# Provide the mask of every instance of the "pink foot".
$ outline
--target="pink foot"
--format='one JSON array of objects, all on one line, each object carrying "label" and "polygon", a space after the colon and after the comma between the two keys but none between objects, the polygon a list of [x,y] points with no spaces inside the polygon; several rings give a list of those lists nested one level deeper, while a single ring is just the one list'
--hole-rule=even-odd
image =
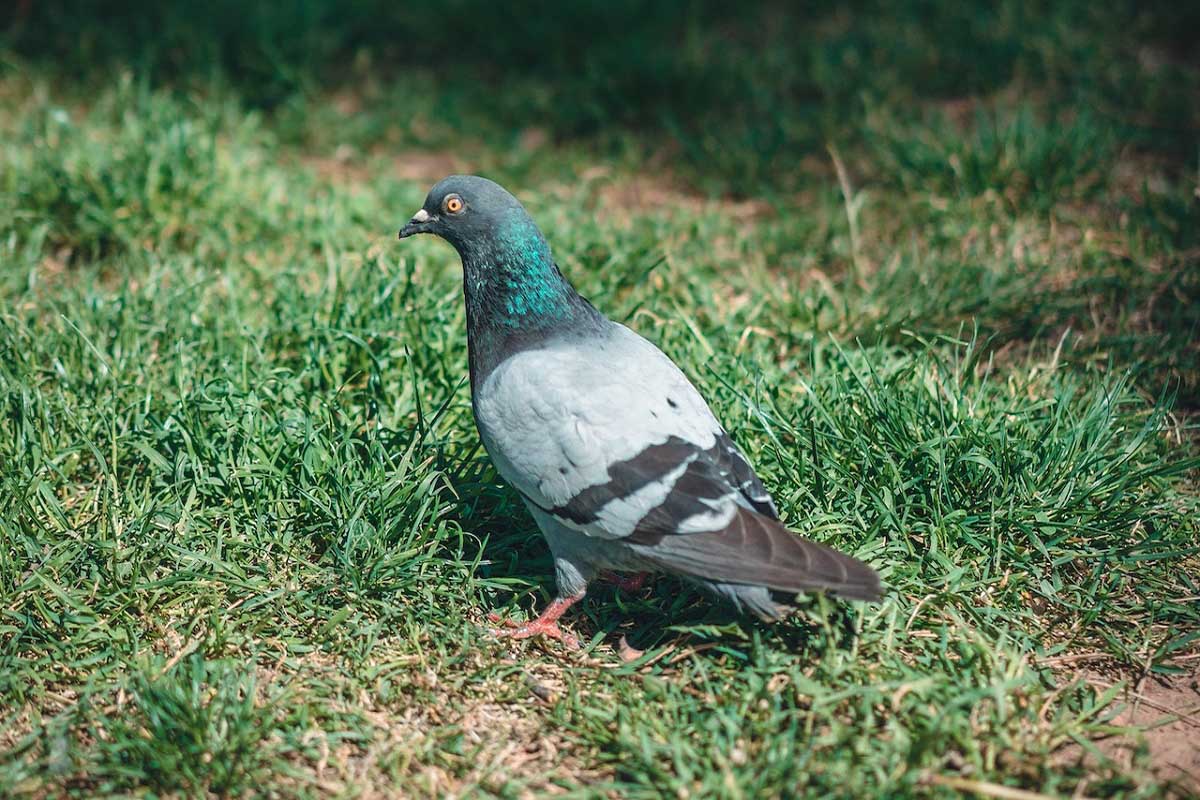
[{"label": "pink foot", "polygon": [[570,649],[578,649],[580,645],[578,639],[573,635],[562,630],[557,621],[568,608],[583,597],[584,593],[575,596],[555,599],[537,619],[523,624],[510,619],[502,618],[497,614],[491,612],[488,616],[489,622],[501,624],[505,627],[491,629],[492,634],[501,638],[523,639],[538,636],[546,636],[561,642]]},{"label": "pink foot", "polygon": [[645,584],[650,576],[648,572],[636,573],[630,576],[626,577],[614,572],[605,570],[599,574],[602,579],[612,583],[622,590],[631,593],[639,591]]},{"label": "pink foot", "polygon": [[537,620],[525,623],[520,623],[511,619],[503,618],[493,613],[488,616],[490,622],[501,624],[504,628],[493,628],[489,631],[498,638],[522,639],[543,636],[557,640],[561,642],[570,649],[578,649],[580,645],[577,638],[571,634],[566,632],[555,622],[541,622]]}]

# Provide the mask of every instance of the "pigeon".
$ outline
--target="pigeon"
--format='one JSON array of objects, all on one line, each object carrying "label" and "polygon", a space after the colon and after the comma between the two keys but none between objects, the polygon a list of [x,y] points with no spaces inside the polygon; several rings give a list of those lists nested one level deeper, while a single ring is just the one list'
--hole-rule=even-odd
[{"label": "pigeon", "polygon": [[498,184],[480,176],[452,175],[434,185],[421,208],[399,232],[400,240],[418,234],[438,235],[456,249],[462,261],[472,408],[481,441],[500,475],[518,492],[548,544],[553,558],[558,595],[536,620],[523,624],[508,621],[495,633],[519,639],[543,635],[577,648],[578,640],[558,625],[564,612],[583,597],[591,580],[623,573],[661,572],[683,577],[769,622],[783,617],[798,593],[821,591],[843,598],[875,602],[883,594],[879,574],[861,561],[791,532],[780,520],[777,507],[758,476],[685,374],[659,348],[624,325],[610,320],[575,290],[558,268],[546,238],[518,200]]}]

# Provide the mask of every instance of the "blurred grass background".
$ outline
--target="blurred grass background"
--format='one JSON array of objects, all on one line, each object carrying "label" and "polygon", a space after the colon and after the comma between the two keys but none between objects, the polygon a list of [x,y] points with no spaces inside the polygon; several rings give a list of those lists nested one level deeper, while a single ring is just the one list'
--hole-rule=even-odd
[{"label": "blurred grass background", "polygon": [[[14,64],[63,84],[98,85],[95,76],[123,74],[141,91],[224,98],[260,120],[278,144],[364,164],[369,154],[431,148],[516,176],[548,165],[524,143],[583,146],[597,162],[669,166],[671,173],[704,195],[768,198],[828,183],[827,147],[842,152],[857,186],[934,208],[906,208],[962,237],[971,224],[1027,213],[1084,227],[1102,217],[1107,229],[1156,240],[1153,246],[1175,253],[1163,263],[1134,264],[1120,252],[1086,272],[1017,308],[1003,307],[988,327],[1024,338],[1095,312],[1078,303],[1101,295],[1102,312],[1127,323],[1147,301],[1156,305],[1150,340],[1116,336],[1097,343],[1101,358],[1114,349],[1154,374],[1159,387],[1175,378],[1187,407],[1197,403],[1196,351],[1185,344],[1197,327],[1195,278],[1177,262],[1200,245],[1194,218],[1197,163],[1196,11],[1174,4],[1002,3],[971,6],[931,3],[730,6],[722,3],[585,3],[565,9],[535,8],[514,16],[505,7],[459,0],[431,12],[389,4],[313,2],[214,5],[40,2],[15,5],[6,31]],[[871,238],[899,252],[901,243],[882,235]],[[42,200],[67,215],[74,203]],[[1172,341],[1166,352],[1155,344],[1158,335]],[[966,207],[970,220],[949,220]],[[1147,279],[1147,268],[1169,273]]]},{"label": "blurred grass background", "polygon": [[[1112,682],[1194,681],[1198,634],[1195,412],[1200,401],[1200,11],[1170,3],[584,3],[515,8],[465,0],[428,4],[306,2],[190,5],[23,0],[0,11],[0,784],[4,795],[335,795],[958,796],[947,780],[1067,795],[1149,797],[1194,792],[1122,718]],[[600,586],[572,625],[601,644],[582,662],[488,640],[480,611],[511,601],[532,610],[549,588],[550,564],[539,536],[478,449],[465,390],[465,339],[455,257],[442,244],[392,240],[434,180],[453,170],[481,171],[513,188],[549,235],[564,271],[603,309],[661,344],[699,383],[799,530],[856,552],[882,569],[894,593],[878,608],[815,601],[791,623],[771,629],[738,620],[671,580],[634,599]],[[609,647],[624,633],[647,655],[622,666]],[[1105,748],[1116,733],[1141,744],[1129,758]]]}]

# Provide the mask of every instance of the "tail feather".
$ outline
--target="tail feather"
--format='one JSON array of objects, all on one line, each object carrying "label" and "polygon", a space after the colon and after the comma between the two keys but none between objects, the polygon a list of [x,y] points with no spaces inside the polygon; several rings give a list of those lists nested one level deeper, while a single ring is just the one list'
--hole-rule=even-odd
[{"label": "tail feather", "polygon": [[800,537],[775,520],[745,508],[740,508],[731,523],[723,529],[709,532],[643,536],[636,532],[628,541],[642,556],[666,571],[707,580],[766,587],[778,591],[791,593],[822,591],[843,598],[870,601],[880,600],[883,586],[876,571],[861,561],[824,545]]}]

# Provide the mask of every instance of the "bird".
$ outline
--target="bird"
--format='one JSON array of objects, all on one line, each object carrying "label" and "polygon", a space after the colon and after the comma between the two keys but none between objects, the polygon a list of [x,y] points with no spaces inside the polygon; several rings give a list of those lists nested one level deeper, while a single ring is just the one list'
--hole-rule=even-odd
[{"label": "bird", "polygon": [[499,184],[478,175],[450,175],[432,186],[423,205],[399,231],[399,239],[431,233],[452,245],[462,261],[472,410],[480,438],[499,475],[517,491],[547,542],[553,558],[557,596],[535,620],[524,623],[492,617],[505,625],[492,632],[517,639],[545,636],[578,648],[578,639],[559,625],[563,613],[584,597],[591,580],[628,574],[667,573],[680,577],[769,622],[784,617],[799,593],[822,592],[845,599],[878,601],[883,589],[878,573],[862,561],[792,532],[781,521],[777,506],[752,467],[684,372],[654,344],[596,309],[561,273],[545,236],[518,199]]}]

